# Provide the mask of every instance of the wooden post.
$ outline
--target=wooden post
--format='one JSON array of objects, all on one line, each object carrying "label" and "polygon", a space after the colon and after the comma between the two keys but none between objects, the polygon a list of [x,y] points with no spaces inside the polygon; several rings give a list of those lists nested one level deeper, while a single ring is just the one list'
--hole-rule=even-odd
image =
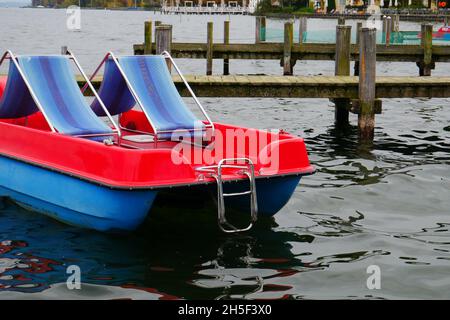
[{"label": "wooden post", "polygon": [[147,21],[145,22],[144,37],[144,54],[151,54],[152,52],[152,21]]},{"label": "wooden post", "polygon": [[68,47],[66,46],[61,46],[61,55],[67,55],[68,53]]},{"label": "wooden post", "polygon": [[[156,27],[155,38],[155,52],[156,54],[160,54],[165,51],[171,53],[172,37],[172,25],[165,25],[161,24]],[[169,70],[170,72],[171,68],[171,64],[169,60],[166,60]]]},{"label": "wooden post", "polygon": [[[224,44],[229,44],[229,38],[230,32],[229,34],[230,21],[224,21]],[[229,75],[229,59],[227,58],[223,60],[223,74],[225,75]]]},{"label": "wooden post", "polygon": [[207,25],[207,47],[206,58],[207,62],[206,67],[206,75],[212,75],[213,61],[213,22],[208,22]]},{"label": "wooden post", "polygon": [[[359,46],[360,40],[360,35],[362,27],[362,22],[358,22],[357,24],[356,33],[356,45]],[[355,60],[354,65],[354,76],[359,76],[359,58]]]},{"label": "wooden post", "polygon": [[162,24],[162,22],[158,20],[154,22],[154,26],[155,30],[154,32],[155,36],[155,43],[156,41],[156,28]]},{"label": "wooden post", "polygon": [[[350,59],[351,37],[351,26],[337,25],[336,28],[336,37],[335,70],[335,76],[350,76]],[[350,104],[350,100],[346,98],[342,98],[340,99],[334,99],[335,107],[335,122],[336,126],[343,126],[348,125],[348,121]]]},{"label": "wooden post", "polygon": [[335,75],[348,76],[350,75],[350,57],[351,35],[351,26],[339,25],[336,28],[336,42],[335,65]]},{"label": "wooden post", "polygon": [[360,108],[358,118],[359,137],[363,141],[372,141],[374,136],[375,112],[374,108],[376,93],[376,29],[362,28],[361,33],[359,52],[360,60],[359,92],[359,100]]},{"label": "wooden post", "polygon": [[393,14],[393,25],[392,27],[393,31],[392,30],[393,35],[391,35],[391,37],[393,40],[394,44],[398,43],[399,39],[400,27],[400,18],[399,14],[395,14],[394,16]]},{"label": "wooden post", "polygon": [[398,33],[400,30],[400,15],[398,14],[396,14],[392,17],[394,17],[393,26],[393,32],[394,32]]},{"label": "wooden post", "polygon": [[300,17],[299,20],[299,44],[302,44],[303,42],[303,37],[305,33],[306,31],[307,33],[307,17]]},{"label": "wooden post", "polygon": [[435,64],[432,58],[432,38],[433,26],[430,24],[421,24],[421,42],[424,52],[423,61],[417,62],[419,69],[419,76],[431,76],[431,70],[435,68]]},{"label": "wooden post", "polygon": [[291,56],[292,47],[293,43],[293,23],[291,22],[286,22],[284,26],[284,44],[283,65],[283,74],[286,75],[292,75],[293,73],[293,66]]},{"label": "wooden post", "polygon": [[345,25],[345,18],[341,16],[342,17],[338,17],[338,23],[336,24],[341,25]]},{"label": "wooden post", "polygon": [[260,40],[264,42],[266,41],[266,17],[264,16],[262,17],[261,18],[261,23],[260,36]]},{"label": "wooden post", "polygon": [[258,43],[266,41],[266,17],[262,16],[258,16],[256,17],[255,36],[255,43]]}]

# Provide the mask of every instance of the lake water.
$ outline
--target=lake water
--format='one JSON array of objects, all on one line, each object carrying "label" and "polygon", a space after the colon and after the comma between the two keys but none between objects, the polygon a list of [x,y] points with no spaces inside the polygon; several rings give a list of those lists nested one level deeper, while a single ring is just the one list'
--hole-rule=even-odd
[{"label": "lake water", "polygon": [[[248,235],[226,236],[217,231],[214,207],[199,210],[194,204],[182,204],[182,208],[169,208],[160,203],[140,231],[127,235],[109,235],[68,226],[3,201],[0,212],[0,299],[27,298],[131,298],[154,299],[243,298],[247,299],[402,298],[450,299],[450,99],[392,99],[383,101],[383,114],[376,117],[375,141],[372,147],[357,144],[356,116],[351,116],[352,126],[345,133],[334,129],[332,104],[326,99],[232,99],[200,98],[212,118],[217,121],[261,128],[281,128],[305,138],[311,161],[317,168],[317,173],[302,180],[292,199],[272,221],[261,221]],[[64,10],[30,9],[0,9],[0,20],[5,31],[0,36],[0,51],[10,49],[17,53],[59,53],[61,45],[67,45],[79,58],[81,64],[89,74],[108,49],[120,54],[132,54],[132,44],[142,42],[144,21],[149,18],[173,24],[175,41],[199,41],[206,38],[206,21],[215,21],[217,42],[221,39],[224,16],[166,16],[144,12],[83,11],[81,32],[66,31]],[[232,61],[231,73],[281,74],[278,61]],[[231,16],[231,41],[252,42],[254,33],[253,17]],[[304,75],[333,74],[333,62],[308,62],[297,62],[294,73]],[[378,74],[417,75],[418,71],[414,63],[378,63]],[[66,267],[78,264],[82,273],[82,290],[68,290],[64,284],[67,278]],[[377,265],[381,272],[381,290],[369,290],[366,285],[367,267]],[[180,67],[187,73],[204,74],[206,62],[180,60]],[[335,21],[330,20],[312,20],[309,27],[318,30],[333,30]],[[434,75],[449,75],[450,64],[437,64]],[[418,24],[402,23],[401,30],[419,30]],[[282,28],[282,22],[269,20],[268,27]],[[213,66],[218,74],[223,66],[217,60]]]}]

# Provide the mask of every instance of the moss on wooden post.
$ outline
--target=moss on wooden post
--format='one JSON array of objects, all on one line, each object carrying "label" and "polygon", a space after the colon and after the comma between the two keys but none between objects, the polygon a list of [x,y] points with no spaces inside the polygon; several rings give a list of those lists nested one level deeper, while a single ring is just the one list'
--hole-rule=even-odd
[{"label": "moss on wooden post", "polygon": [[432,58],[432,39],[433,25],[429,24],[422,24],[421,29],[421,43],[424,53],[423,60],[418,62],[417,64],[419,68],[419,76],[431,76],[431,70],[435,68],[435,64]]},{"label": "moss on wooden post", "polygon": [[351,35],[351,26],[339,25],[336,28],[336,42],[335,65],[335,75],[341,75],[346,76],[350,75],[350,57]]},{"label": "moss on wooden post", "polygon": [[362,141],[372,141],[374,136],[375,114],[374,106],[376,91],[376,29],[364,28],[361,31],[360,46],[359,45],[360,56],[360,65],[359,88],[359,97],[360,111],[358,117],[358,122],[359,136]]}]

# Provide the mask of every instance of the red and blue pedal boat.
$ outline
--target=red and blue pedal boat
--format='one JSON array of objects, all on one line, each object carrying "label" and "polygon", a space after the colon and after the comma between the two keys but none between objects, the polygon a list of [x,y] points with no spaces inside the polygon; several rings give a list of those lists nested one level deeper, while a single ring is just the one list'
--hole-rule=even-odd
[{"label": "red and blue pedal boat", "polygon": [[[116,56],[109,52],[89,79],[73,54],[40,56],[25,55],[15,56],[10,50],[2,56],[0,62],[9,61],[9,74],[0,80],[0,196],[9,198],[24,207],[72,225],[108,232],[135,230],[148,216],[159,193],[174,194],[174,202],[178,201],[175,194],[195,188],[204,192],[205,197],[210,196],[212,187],[217,201],[217,214],[220,230],[231,233],[249,230],[259,216],[273,216],[289,201],[302,176],[313,174],[303,139],[279,130],[259,130],[212,122],[170,55]],[[192,110],[180,96],[174,84],[168,66],[176,69],[192,96],[196,109]],[[249,224],[238,229],[227,221],[225,212],[230,209],[250,213]],[[103,80],[97,93],[90,81],[103,67]],[[76,68],[86,80],[86,85],[80,90],[76,78]],[[89,89],[95,98],[90,102],[83,93]]]}]

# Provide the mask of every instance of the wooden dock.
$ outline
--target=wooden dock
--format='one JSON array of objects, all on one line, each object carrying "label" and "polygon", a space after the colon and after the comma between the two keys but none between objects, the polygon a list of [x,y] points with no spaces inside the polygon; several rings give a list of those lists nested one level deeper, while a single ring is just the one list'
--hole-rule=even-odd
[{"label": "wooden dock", "polygon": [[[280,43],[276,42],[266,42],[266,17],[256,17],[255,36],[255,43],[230,43],[229,20],[224,23],[224,39],[222,43],[213,43],[213,36],[214,29],[212,21],[207,24],[207,36],[204,43],[172,42],[172,31],[168,32],[169,37],[164,39],[164,46],[168,48],[173,58],[206,59],[207,67],[206,75],[212,74],[212,59],[218,59],[227,61],[227,66],[222,74],[228,74],[230,60],[236,59],[271,60],[279,60],[282,67],[284,75],[292,75],[294,66],[298,60],[323,60],[334,61],[338,47],[343,45],[347,46],[351,61],[359,61],[359,43],[306,43],[302,36],[296,44],[293,38],[293,23],[289,22],[285,24],[284,42]],[[376,61],[401,62],[411,62],[417,65],[420,75],[431,75],[431,71],[435,66],[435,62],[450,62],[450,45],[434,45],[432,39],[433,29],[422,26],[421,35],[421,45],[397,44],[391,43],[400,35],[398,15],[392,20],[390,16],[383,21],[383,27],[382,38],[385,43],[376,45]],[[158,20],[155,24],[155,41],[152,41],[152,22],[146,22],[145,27],[145,40],[143,44],[135,44],[133,47],[135,55],[150,54],[160,54],[156,36],[159,30],[159,26],[163,26]],[[299,34],[303,35],[307,30],[307,18],[300,18]],[[339,19],[339,25],[345,25],[345,20]],[[362,29],[362,23],[358,23],[358,30]],[[355,75],[359,75],[356,68]]]},{"label": "wooden dock", "polygon": [[[353,76],[288,76],[232,75],[226,76],[214,75],[210,76],[198,75],[186,75],[185,77],[198,97],[244,97],[289,98],[327,98],[334,99],[339,98],[358,99],[359,77]],[[376,98],[443,98],[450,97],[450,77],[376,77]],[[174,75],[173,79],[176,86],[182,96],[190,96],[179,76]],[[99,88],[102,78],[96,77],[93,81],[94,87]],[[84,81],[80,77],[78,81],[80,86],[84,85]]]},{"label": "wooden dock", "polygon": [[[201,97],[246,97],[329,98],[334,104],[336,127],[346,127],[349,123],[349,112],[358,113],[358,129],[360,141],[371,142],[374,136],[375,115],[381,112],[381,98],[443,98],[450,97],[450,77],[430,77],[436,62],[450,62],[450,46],[433,45],[433,26],[429,24],[421,24],[421,45],[399,45],[391,42],[400,29],[399,16],[383,18],[382,45],[377,44],[377,30],[373,28],[363,28],[361,23],[357,23],[356,44],[351,44],[351,26],[347,26],[343,18],[339,19],[336,29],[336,43],[324,44],[306,43],[301,35],[295,44],[293,37],[293,23],[289,21],[284,24],[284,43],[265,43],[266,31],[266,17],[256,17],[255,36],[255,43],[241,44],[229,42],[229,21],[224,22],[224,43],[213,43],[213,23],[208,21],[206,43],[172,43],[172,26],[156,23],[154,42],[152,35],[152,21],[145,22],[145,42],[134,46],[134,54],[160,54],[166,50],[175,58],[206,59],[206,76],[188,76],[187,80],[197,95]],[[229,64],[232,59],[279,59],[283,72],[283,76],[229,75]],[[420,77],[376,77],[376,61],[403,61],[416,63]],[[334,76],[312,76],[305,77],[293,75],[294,66],[297,60],[335,60]],[[213,59],[223,59],[223,75],[213,75]],[[174,81],[182,96],[186,96],[188,92],[178,76],[174,76]],[[307,18],[300,18],[299,34],[303,35],[307,30]],[[350,63],[351,59],[355,61],[353,73],[351,77]]]},{"label": "wooden dock", "polygon": [[[284,49],[284,43],[276,43],[264,42],[266,43],[239,44],[235,43],[228,44],[214,43],[212,47],[213,55],[213,59],[232,59],[279,60],[283,57]],[[377,47],[377,61],[406,62],[418,62],[423,60],[424,50],[422,46],[418,45],[395,45],[387,46],[378,44]],[[334,60],[336,44],[305,43],[303,44],[292,44],[291,57],[294,60]],[[175,42],[171,44],[171,57],[178,58],[206,59],[207,49],[207,43],[185,43]],[[450,62],[450,46],[444,46],[434,45],[432,48],[432,54],[435,62]],[[359,46],[352,43],[350,51],[352,60],[357,61],[359,56]],[[138,55],[144,53],[144,44],[134,44],[134,53]],[[151,45],[153,54],[155,54],[156,44]]]}]

